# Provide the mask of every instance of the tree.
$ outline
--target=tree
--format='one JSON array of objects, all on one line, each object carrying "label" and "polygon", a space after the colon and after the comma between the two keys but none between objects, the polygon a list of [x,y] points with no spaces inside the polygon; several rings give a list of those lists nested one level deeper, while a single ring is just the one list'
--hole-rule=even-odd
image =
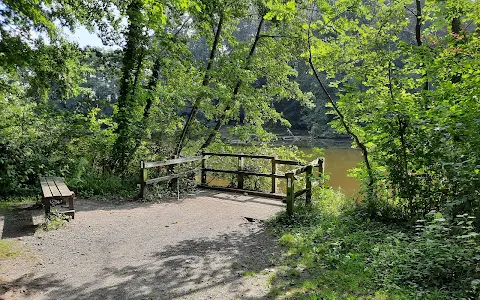
[{"label": "tree", "polygon": [[[394,211],[399,217],[413,217],[433,209],[449,209],[460,206],[464,209],[473,210],[472,200],[459,201],[462,205],[452,204],[453,199],[461,194],[466,200],[473,196],[471,183],[458,180],[467,174],[474,174],[473,166],[478,157],[470,152],[468,160],[462,159],[477,140],[471,121],[474,117],[467,108],[473,109],[472,94],[478,91],[469,84],[476,80],[467,79],[463,83],[464,73],[469,73],[470,68],[479,61],[471,47],[475,47],[477,38],[472,30],[463,30],[459,35],[459,24],[478,24],[478,18],[469,12],[478,10],[476,1],[467,1],[457,4],[427,0],[423,9],[418,1],[387,1],[383,3],[363,1],[339,1],[333,4],[328,1],[316,1],[314,22],[305,27],[313,32],[310,37],[312,51],[306,55],[319,71],[324,71],[331,80],[330,85],[337,89],[338,100],[333,107],[338,117],[332,124],[339,130],[343,130],[358,138],[368,151],[375,182],[371,209],[375,214],[380,210],[383,214]],[[455,171],[448,166],[456,161],[464,161]],[[460,133],[459,127],[451,126],[453,122],[463,128]],[[408,12],[414,12],[411,20]],[[445,35],[446,30],[452,33]]]}]

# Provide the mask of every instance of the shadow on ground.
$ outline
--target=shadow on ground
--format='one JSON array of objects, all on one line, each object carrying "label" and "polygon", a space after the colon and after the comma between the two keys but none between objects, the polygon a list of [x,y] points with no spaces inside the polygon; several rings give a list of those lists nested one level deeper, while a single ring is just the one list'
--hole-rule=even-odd
[{"label": "shadow on ground", "polygon": [[5,211],[0,213],[0,220],[3,225],[4,226],[0,226],[1,230],[0,233],[2,239],[15,238],[33,235],[37,227],[34,223],[34,217],[38,217],[44,214],[39,205],[31,205],[27,206],[17,207],[10,211]]},{"label": "shadow on ground", "polygon": [[205,299],[264,299],[268,291],[264,280],[257,286],[250,284],[245,285],[245,281],[257,281],[257,276],[267,277],[270,269],[279,252],[272,238],[257,222],[242,224],[248,227],[248,233],[235,232],[231,234],[220,235],[214,238],[202,240],[198,239],[186,240],[155,253],[148,257],[139,257],[136,264],[118,268],[105,268],[97,277],[95,281],[74,287],[56,278],[55,274],[49,274],[39,277],[28,275],[3,287],[3,289],[13,289],[28,294],[42,293],[47,290],[46,298],[51,299]]}]

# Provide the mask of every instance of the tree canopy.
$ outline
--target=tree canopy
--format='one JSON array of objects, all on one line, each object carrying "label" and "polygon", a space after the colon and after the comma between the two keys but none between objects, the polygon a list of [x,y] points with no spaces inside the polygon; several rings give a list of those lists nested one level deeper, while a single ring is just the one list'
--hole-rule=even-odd
[{"label": "tree canopy", "polygon": [[[267,142],[276,137],[270,130],[276,126],[300,126],[315,135],[328,135],[330,125],[339,134],[349,135],[365,157],[356,174],[365,184],[366,201],[374,214],[382,211],[400,218],[409,218],[428,213],[431,209],[447,209],[452,215],[466,211],[477,214],[479,173],[479,50],[479,2],[474,0],[452,1],[415,0],[385,1],[352,0],[282,1],[181,0],[163,1],[133,0],[129,1],[91,0],[77,3],[66,1],[4,1],[0,9],[1,135],[2,161],[2,194],[29,188],[40,173],[53,172],[81,180],[85,173],[126,175],[134,173],[139,159],[161,159],[193,154],[219,145],[233,138]],[[105,44],[117,48],[79,48],[67,35],[81,26],[96,33]]]}]

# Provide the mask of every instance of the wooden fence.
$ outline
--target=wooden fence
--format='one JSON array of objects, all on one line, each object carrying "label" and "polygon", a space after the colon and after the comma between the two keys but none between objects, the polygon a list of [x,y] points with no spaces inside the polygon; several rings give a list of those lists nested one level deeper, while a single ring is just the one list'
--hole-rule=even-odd
[{"label": "wooden fence", "polygon": [[[233,192],[249,193],[253,195],[279,199],[284,200],[287,205],[287,211],[289,215],[293,214],[295,198],[306,193],[306,203],[311,202],[312,180],[314,177],[314,168],[318,168],[318,176],[321,177],[324,172],[324,158],[318,158],[306,164],[293,160],[289,160],[277,159],[276,156],[245,154],[221,153],[205,152],[200,156],[173,159],[164,161],[150,162],[141,161],[140,192],[139,197],[143,199],[147,185],[167,181],[194,174],[200,173],[200,182],[198,186],[204,188]],[[195,168],[184,172],[171,174],[157,178],[148,179],[148,168],[169,167],[173,169],[174,166],[189,163],[193,163],[198,161],[202,162],[200,168]],[[213,186],[209,186],[207,182],[207,174],[212,172],[219,173],[232,174],[236,174],[237,184],[236,188]],[[245,176],[250,176],[267,177],[271,178],[271,191],[267,192],[248,190],[244,188],[244,180]],[[208,160],[211,156],[224,157],[233,157],[237,158],[237,170],[229,170],[208,168],[207,164]],[[253,172],[245,169],[245,159],[257,159],[270,160],[271,164],[271,170],[267,173]],[[297,176],[305,173],[306,188],[295,192],[295,182]],[[278,165],[283,165],[300,166],[295,169],[282,174],[277,174]],[[286,194],[277,193],[277,180],[286,180]]]}]

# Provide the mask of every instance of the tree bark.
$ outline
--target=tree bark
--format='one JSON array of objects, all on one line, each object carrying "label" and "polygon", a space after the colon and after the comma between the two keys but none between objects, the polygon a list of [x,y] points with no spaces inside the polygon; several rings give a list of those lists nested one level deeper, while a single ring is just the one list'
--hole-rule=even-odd
[{"label": "tree bark", "polygon": [[333,99],[323,83],[320,78],[313,62],[312,55],[310,40],[310,36],[308,37],[309,57],[309,64],[319,85],[327,97],[339,119],[346,132],[353,138],[357,146],[361,150],[364,161],[367,171],[369,179],[368,185],[372,192],[373,185],[375,181],[373,171],[370,163],[368,154],[368,150],[364,143],[362,143],[357,135],[352,131],[350,127],[346,122],[345,118],[343,114],[340,110],[336,103]]},{"label": "tree bark", "polygon": [[[147,85],[147,89],[148,93],[141,122],[139,126],[140,126],[140,133],[137,137],[135,146],[131,154],[134,155],[141,143],[145,135],[146,131],[148,127],[148,123],[150,115],[150,111],[153,104],[153,100],[154,96],[153,94],[157,84],[160,78],[160,72],[162,64],[162,53],[156,55],[154,64],[152,68],[152,74],[149,81]],[[184,22],[172,37],[172,41],[176,41],[175,40],[177,36],[185,26],[186,22]]]},{"label": "tree bark", "polygon": [[[400,194],[408,200],[410,213],[414,214],[413,213],[413,196],[411,195],[410,182],[410,177],[408,167],[407,151],[406,134],[407,129],[408,125],[408,118],[400,116],[400,113],[397,113],[398,133],[400,140],[400,154],[399,160],[401,160],[403,181],[399,187]],[[396,103],[393,91],[393,77],[392,62],[389,62],[388,78],[389,80],[389,91],[392,103]]]},{"label": "tree bark", "polygon": [[112,156],[110,164],[110,169],[115,172],[121,172],[125,169],[130,152],[132,148],[131,132],[132,130],[131,126],[133,117],[132,110],[135,106],[136,102],[135,98],[132,96],[136,88],[140,74],[140,70],[142,61],[142,55],[141,50],[143,46],[142,17],[141,11],[142,7],[142,2],[138,0],[134,0],[129,5],[127,9],[129,24],[127,35],[127,43],[124,49],[122,75],[120,82],[120,91],[118,101],[118,112],[115,117],[118,126],[116,130],[117,138],[113,146],[112,152]]},{"label": "tree bark", "polygon": [[417,45],[420,46],[422,45],[421,36],[421,30],[422,12],[421,2],[420,0],[416,0],[416,23],[415,30]]},{"label": "tree bark", "polygon": [[[217,52],[218,45],[220,41],[223,24],[224,17],[222,13],[219,18],[214,40],[211,48],[210,55],[206,69],[203,81],[202,82],[202,86],[208,86],[211,78],[210,72],[213,67],[213,63]],[[196,100],[189,114],[186,122],[178,140],[177,143],[174,154],[175,158],[179,156],[184,146],[186,137],[195,118],[202,100],[202,95],[199,95]]]},{"label": "tree bark", "polygon": [[[417,46],[421,47],[423,43],[421,39],[421,33],[422,27],[421,28],[422,17],[422,11],[421,0],[416,0],[416,19],[415,34],[417,45]],[[425,83],[424,90],[429,90],[429,85],[428,78]],[[423,77],[427,77],[427,76],[426,72],[423,76]]]},{"label": "tree bark", "polygon": [[[256,34],[248,55],[246,61],[245,69],[249,71],[252,58],[254,54],[259,41],[261,37],[261,32],[264,22],[264,17],[262,14],[259,24],[257,28]],[[200,151],[206,148],[211,144],[217,133],[223,125],[226,118],[226,113],[232,107],[227,106],[224,112],[218,120],[213,130],[209,135],[199,150]],[[232,100],[235,101],[240,89],[243,82],[240,78],[236,84],[233,93]]]},{"label": "tree bark", "polygon": [[[459,17],[456,17],[452,19],[451,27],[452,25],[452,33],[458,35],[460,34],[461,30],[461,22]],[[457,83],[461,81],[461,74],[454,74],[452,77],[452,83]],[[456,41],[455,44],[458,44],[458,41]]]}]

